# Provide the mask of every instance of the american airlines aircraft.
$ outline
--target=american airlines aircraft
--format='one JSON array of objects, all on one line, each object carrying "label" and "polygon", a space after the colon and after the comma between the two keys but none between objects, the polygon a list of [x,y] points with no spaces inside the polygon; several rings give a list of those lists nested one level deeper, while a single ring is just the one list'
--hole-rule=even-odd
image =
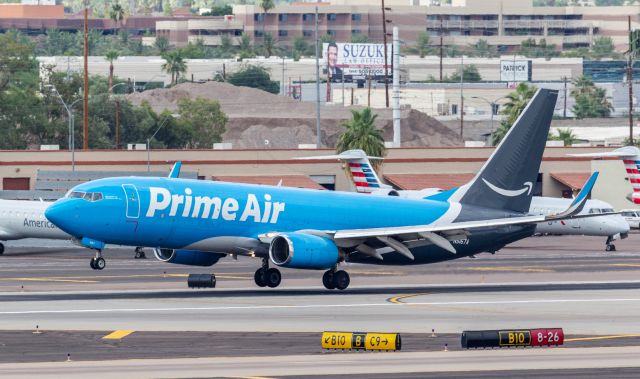
[{"label": "american airlines aircraft", "polygon": [[104,269],[105,262],[102,252],[106,244],[116,244],[154,247],[157,258],[166,262],[198,266],[211,266],[227,254],[239,254],[262,259],[262,267],[256,271],[254,278],[258,286],[277,287],[281,281],[280,271],[271,265],[300,269],[326,270],[321,280],[326,288],[343,290],[351,283],[348,273],[338,267],[344,261],[386,265],[414,265],[450,260],[487,252],[493,253],[510,243],[531,236],[539,223],[591,216],[579,215],[598,176],[595,172],[568,208],[554,215],[528,215],[531,199],[530,185],[537,177],[557,96],[557,90],[539,89],[501,143],[473,180],[461,187],[418,200],[398,197],[366,196],[352,193],[193,180],[177,178],[178,163],[168,178],[134,177],[107,178],[81,184],[73,188],[66,197],[57,201],[45,211],[46,218],[74,237],[80,244],[97,251],[90,264],[96,269]]},{"label": "american airlines aircraft", "polygon": [[[44,211],[51,203],[40,201],[0,200],[0,241],[14,240],[26,238],[65,239],[70,239],[71,237],[45,218]],[[0,243],[0,254],[4,253],[5,248],[4,244]]]},{"label": "american airlines aircraft", "polygon": [[[377,196],[395,196],[414,199],[422,199],[445,191],[439,188],[426,188],[419,190],[396,190],[391,186],[382,182],[370,163],[370,159],[381,160],[381,157],[370,157],[362,150],[349,150],[337,155],[304,157],[296,159],[303,160],[334,159],[344,162],[349,172],[348,176],[357,192]],[[536,228],[536,234],[601,236],[607,237],[605,251],[616,251],[613,240],[628,238],[629,225],[619,213],[604,216],[591,218],[584,218],[566,221],[553,221],[545,223],[539,223]],[[568,207],[571,203],[572,199],[533,196],[529,210],[530,214],[550,215],[560,212]],[[613,207],[608,203],[598,200],[588,200],[581,214],[608,213],[614,213]]]}]

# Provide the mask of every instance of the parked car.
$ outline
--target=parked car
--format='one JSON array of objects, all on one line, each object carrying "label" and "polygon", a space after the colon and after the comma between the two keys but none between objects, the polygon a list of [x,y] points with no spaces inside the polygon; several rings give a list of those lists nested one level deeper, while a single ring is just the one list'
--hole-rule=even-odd
[{"label": "parked car", "polygon": [[632,228],[639,229],[640,227],[640,210],[626,209],[627,210],[622,210],[622,215],[629,224],[631,229]]}]

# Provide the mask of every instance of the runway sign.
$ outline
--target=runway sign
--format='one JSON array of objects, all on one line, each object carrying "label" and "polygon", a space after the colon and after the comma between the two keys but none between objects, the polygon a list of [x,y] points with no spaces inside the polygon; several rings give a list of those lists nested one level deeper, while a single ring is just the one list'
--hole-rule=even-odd
[{"label": "runway sign", "polygon": [[466,349],[475,348],[510,347],[549,346],[553,346],[562,345],[564,341],[564,334],[562,328],[544,328],[542,329],[516,330],[498,330],[476,331],[465,331],[462,333],[461,340],[462,347]]},{"label": "runway sign", "polygon": [[390,333],[375,333],[353,332],[323,332],[322,339],[322,348],[329,350],[368,350],[372,351],[376,350],[391,351],[401,350],[401,338],[400,334]]}]

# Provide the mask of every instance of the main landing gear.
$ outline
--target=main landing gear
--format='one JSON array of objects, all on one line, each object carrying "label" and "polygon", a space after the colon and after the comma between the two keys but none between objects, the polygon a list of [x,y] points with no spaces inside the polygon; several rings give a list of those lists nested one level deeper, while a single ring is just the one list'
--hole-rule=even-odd
[{"label": "main landing gear", "polygon": [[135,251],[134,259],[146,259],[146,255],[142,247],[137,247],[136,246]]},{"label": "main landing gear", "polygon": [[95,270],[103,270],[106,266],[106,262],[104,258],[103,259],[102,254],[100,250],[99,249],[96,253],[95,257],[90,260],[90,267]]},{"label": "main landing gear", "polygon": [[349,286],[350,282],[350,278],[348,273],[342,270],[337,270],[337,272],[335,268],[325,272],[322,278],[323,285],[328,289],[335,289],[344,290]]},{"label": "main landing gear", "polygon": [[282,277],[280,271],[276,268],[269,268],[268,263],[268,258],[263,258],[263,262],[262,267],[257,270],[254,275],[254,279],[256,284],[260,287],[267,287],[274,288],[279,286],[281,282]]},{"label": "main landing gear", "polygon": [[616,251],[616,247],[615,244],[612,243],[614,240],[612,236],[607,237],[606,246],[605,250],[608,252]]}]

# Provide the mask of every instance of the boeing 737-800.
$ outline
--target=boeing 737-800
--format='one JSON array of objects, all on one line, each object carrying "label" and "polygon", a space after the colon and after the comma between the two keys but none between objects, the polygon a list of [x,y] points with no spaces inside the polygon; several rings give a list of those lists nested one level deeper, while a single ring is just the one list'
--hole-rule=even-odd
[{"label": "boeing 737-800", "polygon": [[106,266],[102,251],[106,243],[154,247],[158,258],[166,262],[209,267],[227,254],[239,254],[261,258],[263,263],[254,276],[257,285],[275,287],[280,284],[281,272],[268,264],[289,268],[325,270],[322,280],[326,288],[346,289],[350,282],[349,275],[337,267],[344,261],[389,265],[424,264],[471,256],[484,252],[495,252],[506,245],[532,235],[538,223],[573,218],[580,212],[597,177],[595,172],[567,210],[554,215],[529,215],[531,185],[537,178],[558,91],[539,89],[501,143],[473,180],[461,187],[419,200],[394,197],[364,196],[352,193],[181,179],[173,172],[169,178],[127,177],[101,179],[75,186],[69,195],[50,206],[45,213],[47,218],[83,245],[97,251],[91,265],[99,270]]},{"label": "boeing 737-800", "polygon": [[[376,196],[395,196],[407,198],[420,199],[439,194],[445,190],[438,188],[426,188],[419,190],[397,190],[382,181],[374,170],[370,160],[382,160],[382,157],[370,157],[362,150],[349,150],[336,155],[295,158],[301,160],[317,160],[336,159],[344,163],[348,172],[347,177],[351,182],[356,192]],[[628,238],[629,225],[620,214],[611,214],[605,216],[589,218],[583,218],[567,221],[554,221],[538,224],[536,228],[536,234],[565,235],[582,235],[607,237],[605,245],[605,251],[616,251],[613,240]],[[560,212],[568,207],[571,203],[572,199],[533,196],[529,210],[529,214],[548,215]],[[614,213],[613,207],[608,203],[598,200],[587,200],[581,214],[605,213]]]}]

